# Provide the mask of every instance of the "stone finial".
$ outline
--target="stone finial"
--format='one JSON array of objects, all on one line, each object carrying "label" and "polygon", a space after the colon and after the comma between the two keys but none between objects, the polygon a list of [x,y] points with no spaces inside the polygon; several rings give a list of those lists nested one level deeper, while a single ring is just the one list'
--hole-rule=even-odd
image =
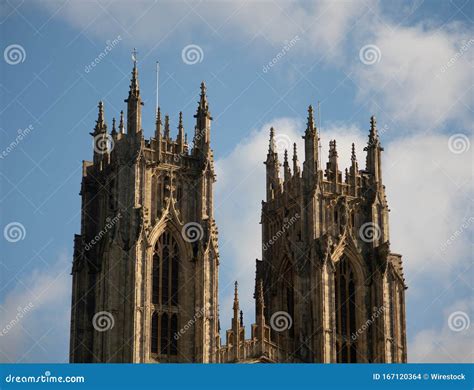
[{"label": "stone finial", "polygon": [[314,113],[312,105],[309,105],[308,110],[307,126],[307,130],[309,131],[313,131],[314,129]]},{"label": "stone finial", "polygon": [[169,115],[165,115],[164,133],[165,140],[166,139],[170,139],[170,128],[169,119]]},{"label": "stone finial", "polygon": [[125,132],[124,119],[124,115],[122,110],[120,113],[119,128],[119,132],[122,134],[126,133]]},{"label": "stone finial", "polygon": [[275,149],[274,132],[274,128],[272,127],[271,126],[270,130],[269,147],[269,151],[268,149],[269,154],[271,153],[275,153]]},{"label": "stone finial", "polygon": [[112,122],[112,129],[111,133],[114,137],[117,133],[116,128],[116,121],[115,117],[113,117]]}]

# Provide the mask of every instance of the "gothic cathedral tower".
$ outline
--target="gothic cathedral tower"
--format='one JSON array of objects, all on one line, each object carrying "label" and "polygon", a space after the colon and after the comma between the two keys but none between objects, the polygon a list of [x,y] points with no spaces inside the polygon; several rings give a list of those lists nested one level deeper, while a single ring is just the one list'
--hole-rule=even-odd
[{"label": "gothic cathedral tower", "polygon": [[[365,169],[360,171],[353,144],[351,164],[344,177],[339,169],[336,141],[330,141],[329,161],[324,172],[320,162],[319,137],[310,105],[304,140],[304,161],[301,173],[295,143],[291,170],[286,150],[283,165],[284,178],[280,178],[280,164],[276,150],[274,129],[270,129],[270,142],[266,162],[266,201],[262,203],[262,260],[257,260],[257,282],[264,284],[265,316],[272,326],[272,339],[279,349],[280,361],[333,363],[338,362],[375,362],[379,363],[406,362],[405,303],[405,287],[401,256],[390,251],[389,238],[388,207],[382,182],[381,148],[375,117],[371,118]],[[284,329],[274,325],[280,316],[286,316]]]},{"label": "gothic cathedral tower", "polygon": [[218,270],[219,258],[216,226],[213,213],[213,185],[215,181],[212,151],[210,145],[211,117],[207,101],[205,86],[202,82],[192,149],[188,144],[180,112],[176,139],[171,139],[169,117],[165,117],[163,126],[160,110],[157,111],[155,135],[149,141],[144,138],[141,122],[141,108],[143,104],[140,94],[136,61],[133,68],[127,103],[126,124],[122,112],[117,129],[114,118],[111,133],[107,132],[103,104],[99,102],[99,112],[94,131],[94,150],[93,161],[84,161],[81,189],[82,202],[81,233],[75,236],[74,247],[70,351],[70,362],[215,362],[220,342],[218,330]]}]

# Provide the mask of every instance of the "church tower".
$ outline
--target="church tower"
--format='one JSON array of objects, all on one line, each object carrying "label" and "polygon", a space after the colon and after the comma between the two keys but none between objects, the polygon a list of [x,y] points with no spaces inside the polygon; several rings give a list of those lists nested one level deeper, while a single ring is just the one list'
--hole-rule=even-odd
[{"label": "church tower", "polygon": [[206,93],[206,86],[202,82],[195,122],[193,145],[188,145],[181,112],[179,116],[176,139],[171,136],[169,115],[162,119],[161,110],[157,109],[154,137],[145,140],[141,123],[141,109],[143,104],[140,93],[137,64],[134,59],[125,119],[121,111],[118,129],[114,118],[111,133],[107,129],[104,104],[100,101],[98,117],[93,133],[93,161],[84,161],[80,194],[82,198],[81,231],[74,238],[73,283],[71,319],[70,362],[216,362],[220,342],[218,324],[218,267],[219,263],[218,234],[213,211],[213,187],[215,180],[213,153],[210,144],[211,118]]},{"label": "church tower", "polygon": [[341,362],[374,362],[378,363],[403,362],[407,361],[405,322],[405,285],[401,256],[391,252],[389,241],[388,207],[382,180],[381,147],[375,117],[371,117],[365,169],[360,171],[353,144],[350,168],[343,175],[339,168],[336,140],[329,141],[329,158],[324,171],[320,163],[319,136],[310,105],[304,139],[304,162],[301,174],[295,144],[293,155],[293,173],[289,167],[286,150],[283,164],[284,178],[279,177],[280,166],[274,140],[276,129],[270,129],[269,149],[266,161],[266,201],[262,202],[262,259],[257,261],[256,283],[263,283],[265,307],[264,313],[272,328],[271,340],[279,347],[279,361],[332,363]]}]

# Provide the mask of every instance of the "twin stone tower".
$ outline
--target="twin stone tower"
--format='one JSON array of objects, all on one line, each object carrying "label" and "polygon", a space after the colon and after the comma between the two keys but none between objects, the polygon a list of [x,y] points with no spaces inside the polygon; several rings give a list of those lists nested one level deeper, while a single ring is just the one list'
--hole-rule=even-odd
[{"label": "twin stone tower", "polygon": [[98,118],[93,132],[94,148],[93,161],[83,161],[81,192],[82,199],[81,230],[74,238],[74,246],[70,348],[70,362],[98,362],[168,363],[177,362],[218,363],[245,362],[372,362],[377,363],[406,362],[405,286],[401,256],[390,252],[388,209],[382,177],[381,148],[375,117],[371,118],[365,169],[360,169],[353,149],[350,168],[343,175],[339,169],[336,141],[330,141],[329,159],[324,170],[320,163],[318,131],[310,105],[304,139],[304,161],[301,169],[294,146],[291,168],[285,151],[282,178],[280,161],[276,150],[274,128],[270,129],[270,139],[266,162],[266,201],[262,201],[262,258],[256,260],[255,321],[251,328],[250,338],[246,338],[236,282],[231,326],[222,342],[220,334],[218,295],[218,272],[219,264],[218,231],[213,213],[214,158],[210,144],[212,119],[203,82],[195,118],[194,140],[188,144],[180,112],[177,138],[171,138],[168,115],[163,119],[158,108],[154,137],[145,140],[141,124],[142,103],[135,61],[128,95],[126,120],[121,112],[118,126],[114,120],[109,134],[105,120],[103,103],[99,103]]}]

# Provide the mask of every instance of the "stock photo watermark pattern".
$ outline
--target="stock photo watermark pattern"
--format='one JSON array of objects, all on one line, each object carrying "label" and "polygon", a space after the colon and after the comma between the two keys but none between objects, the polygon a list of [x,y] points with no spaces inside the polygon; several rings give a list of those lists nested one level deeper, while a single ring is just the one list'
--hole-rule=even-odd
[{"label": "stock photo watermark pattern", "polygon": [[4,228],[3,233],[4,233],[4,237],[8,242],[13,243],[24,240],[26,237],[26,229],[25,227],[22,223],[14,221],[16,222],[11,222],[7,224]]},{"label": "stock photo watermark pattern", "polygon": [[199,63],[201,63],[204,59],[204,52],[202,48],[198,45],[194,44],[189,44],[183,48],[181,54],[182,60],[185,64],[189,65],[193,65]]},{"label": "stock photo watermark pattern", "polygon": [[460,311],[456,311],[452,313],[451,313],[448,318],[448,323],[449,329],[450,329],[455,332],[461,332],[469,329],[470,325],[470,320],[469,316],[466,312]]},{"label": "stock photo watermark pattern", "polygon": [[274,331],[278,332],[282,332],[288,330],[292,327],[293,323],[293,320],[290,314],[284,311],[280,311],[273,313],[271,317],[270,318],[270,326]]},{"label": "stock photo watermark pattern", "polygon": [[112,329],[114,327],[115,323],[115,319],[112,313],[105,311],[100,311],[102,312],[98,312],[93,316],[92,321],[92,322],[94,329],[98,332],[105,332]]},{"label": "stock photo watermark pattern", "polygon": [[106,45],[103,51],[98,54],[96,58],[84,67],[84,72],[86,73],[90,73],[97,65],[101,63],[104,59],[122,40],[122,39],[121,35],[118,35],[118,36],[111,40],[106,40]]},{"label": "stock photo watermark pattern", "polygon": [[34,306],[33,302],[29,302],[25,307],[20,306],[17,308],[17,312],[14,318],[8,322],[0,332],[0,336],[6,336],[10,330],[14,328],[17,324],[19,324],[22,320],[34,307]]},{"label": "stock photo watermark pattern", "polygon": [[30,125],[24,129],[18,129],[17,133],[18,133],[14,140],[0,153],[0,159],[4,159],[5,158],[18,147],[23,140],[34,130],[34,125]]},{"label": "stock photo watermark pattern", "polygon": [[[205,2],[122,4],[44,3],[31,5],[5,3],[4,78],[2,82],[2,169],[5,253],[0,263],[4,277],[0,355],[5,362],[150,363],[162,386],[179,388],[180,380],[192,380],[184,364],[181,372],[165,363],[362,363],[358,369],[376,362],[365,375],[364,387],[351,367],[302,367],[300,375],[288,367],[251,382],[279,380],[273,387],[311,388],[332,376],[335,389],[344,379],[365,388],[390,382],[390,374],[411,369],[421,383],[436,381],[427,367],[402,365],[408,362],[468,362],[473,357],[466,347],[472,334],[468,302],[472,295],[468,249],[473,219],[468,209],[471,107],[468,97],[472,88],[466,76],[474,40],[469,37],[469,7],[461,1],[442,5],[422,1],[403,7],[380,7],[352,2],[281,3],[252,2],[212,4]],[[31,366],[31,376],[13,370],[4,375],[5,383],[52,383],[89,381],[88,371],[73,373],[67,368]],[[123,386],[134,377],[125,378],[111,363],[99,373],[112,386],[121,377]],[[228,380],[211,364],[216,380],[224,386]],[[303,371],[312,383],[300,384]],[[179,113],[179,126],[168,124]],[[443,23],[431,18],[442,13]],[[99,113],[92,107],[100,100]],[[175,385],[166,382],[175,375]],[[162,127],[160,109],[166,119]]]},{"label": "stock photo watermark pattern", "polygon": [[7,64],[12,65],[16,65],[25,62],[26,58],[26,51],[23,46],[22,46],[18,44],[11,44],[4,49],[4,59]]},{"label": "stock photo watermark pattern", "polygon": [[361,62],[366,65],[372,65],[376,64],[380,62],[382,57],[382,53],[378,46],[377,46],[373,44],[367,44],[360,49],[359,53],[359,57]]},{"label": "stock photo watermark pattern", "polygon": [[462,154],[469,151],[471,146],[469,138],[464,134],[460,133],[456,133],[458,134],[454,134],[449,138],[448,143],[448,147],[451,152],[455,154]]},{"label": "stock photo watermark pattern", "polygon": [[369,222],[362,224],[359,229],[359,236],[361,240],[367,243],[370,243],[379,240],[382,234],[382,232],[378,224],[373,222]]},{"label": "stock photo watermark pattern", "polygon": [[189,222],[182,227],[181,234],[184,240],[189,243],[193,243],[198,241],[202,239],[204,236],[204,230],[202,226],[197,222]]},{"label": "stock photo watermark pattern", "polygon": [[110,134],[99,134],[93,137],[93,147],[95,152],[99,154],[104,154],[109,153],[114,149],[115,143],[114,139],[113,138]]},{"label": "stock photo watermark pattern", "polygon": [[296,36],[289,40],[290,41],[285,41],[283,48],[272,58],[273,59],[263,66],[262,71],[265,74],[269,72],[290,50],[295,46],[300,39],[300,38],[297,34]]}]

